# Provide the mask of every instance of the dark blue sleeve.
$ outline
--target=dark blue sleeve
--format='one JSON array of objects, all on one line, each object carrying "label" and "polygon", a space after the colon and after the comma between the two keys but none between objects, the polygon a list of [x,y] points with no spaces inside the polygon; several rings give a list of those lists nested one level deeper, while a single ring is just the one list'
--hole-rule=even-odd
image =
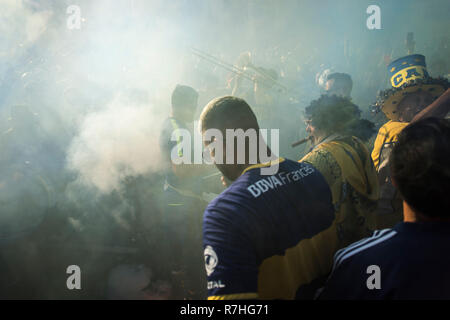
[{"label": "dark blue sleeve", "polygon": [[[374,263],[369,263],[370,259],[368,260],[357,255],[341,262],[333,269],[325,285],[318,294],[318,300],[346,300],[379,299],[379,293],[383,290],[369,290],[367,283],[368,279],[372,275],[367,273],[367,268]],[[336,258],[340,252],[338,251],[335,256],[334,265],[336,265]]]},{"label": "dark blue sleeve", "polygon": [[205,211],[203,226],[203,244],[205,259],[205,265],[208,281],[208,300],[221,299],[253,299],[257,297],[258,264],[254,248],[245,233],[245,224],[239,223],[239,216],[245,214],[240,207],[232,203],[214,201]]},{"label": "dark blue sleeve", "polygon": [[346,263],[338,267],[332,272],[325,285],[320,291],[318,297],[319,300],[342,300],[353,299],[353,295],[356,291],[355,284],[361,280],[355,278],[355,274],[348,274],[348,268],[346,271]]}]

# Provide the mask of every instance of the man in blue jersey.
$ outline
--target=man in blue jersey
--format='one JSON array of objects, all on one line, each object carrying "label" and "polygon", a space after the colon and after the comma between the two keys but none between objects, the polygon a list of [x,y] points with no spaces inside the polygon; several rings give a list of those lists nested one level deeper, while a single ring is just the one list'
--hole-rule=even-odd
[{"label": "man in blue jersey", "polygon": [[450,120],[429,118],[411,124],[402,130],[390,156],[390,166],[394,185],[402,195],[404,221],[398,224],[392,229],[385,229],[374,233],[372,237],[361,240],[336,253],[334,261],[333,271],[325,287],[320,295],[320,299],[450,299],[450,198],[448,194],[450,187]]},{"label": "man in blue jersey", "polygon": [[[310,165],[272,156],[272,160],[264,164],[261,157],[261,149],[268,150],[267,146],[258,133],[256,145],[251,145],[251,139],[247,139],[243,149],[236,148],[239,134],[231,138],[226,134],[227,130],[241,131],[241,135],[252,130],[259,131],[258,122],[249,105],[242,99],[228,96],[212,100],[204,109],[200,117],[200,128],[203,135],[205,146],[211,150],[212,159],[225,178],[233,183],[207,206],[203,219],[203,244],[206,271],[208,279],[208,299],[280,299],[311,298],[321,279],[329,273],[337,239],[337,234],[334,224],[335,217],[330,189],[322,175]],[[207,134],[212,128],[219,132],[227,139],[218,139]],[[234,161],[224,161],[229,151],[234,149]],[[256,147],[258,152],[255,161],[251,161],[251,150]],[[215,152],[218,145],[228,152]],[[243,161],[239,161],[239,152],[243,152]],[[209,148],[214,142],[215,148]],[[271,168],[277,170],[263,170]]]}]

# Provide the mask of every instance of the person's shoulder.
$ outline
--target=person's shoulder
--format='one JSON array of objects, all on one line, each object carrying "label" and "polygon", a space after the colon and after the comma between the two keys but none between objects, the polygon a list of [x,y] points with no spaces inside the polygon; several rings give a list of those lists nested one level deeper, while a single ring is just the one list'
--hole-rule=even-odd
[{"label": "person's shoulder", "polygon": [[392,127],[395,127],[397,122],[392,120],[389,120],[389,121],[385,123],[379,128],[378,133],[377,135],[380,136],[380,135],[384,136],[390,131]]},{"label": "person's shoulder", "polygon": [[304,162],[312,164],[325,161],[325,162],[329,161],[333,161],[333,158],[330,151],[323,147],[319,145],[312,150],[303,157],[299,162],[299,163],[303,163]]},{"label": "person's shoulder", "polygon": [[387,130],[387,129],[397,126],[400,122],[392,120],[389,120],[389,121],[382,125],[380,128],[381,129]]},{"label": "person's shoulder", "polygon": [[292,171],[301,171],[303,176],[304,175],[310,178],[314,179],[321,178],[319,179],[325,178],[322,170],[325,165],[327,161],[331,161],[335,160],[331,157],[329,152],[325,151],[324,152],[320,151],[321,152],[304,160],[297,161],[287,160],[284,167],[282,169],[287,172]]},{"label": "person's shoulder", "polygon": [[[247,171],[239,177],[218,196],[214,200],[210,202],[205,211],[205,216],[210,217],[219,214],[223,215],[231,213],[236,217],[234,213],[239,212],[239,213],[257,210],[261,207],[261,197],[255,195],[255,183],[270,176],[261,175],[258,167]],[[311,165],[300,163],[286,159],[284,159],[279,164],[278,173],[297,170]]]},{"label": "person's shoulder", "polygon": [[410,123],[391,120],[386,123],[380,128],[379,132],[389,132],[396,131],[394,132],[401,130],[409,124]]},{"label": "person's shoulder", "polygon": [[280,166],[282,169],[286,169],[287,171],[292,170],[299,169],[305,166],[309,166],[310,164],[304,162],[300,160],[301,161],[294,161],[290,159],[285,158],[284,161],[280,162]]},{"label": "person's shoulder", "polygon": [[336,252],[334,259],[333,270],[343,266],[365,264],[369,262],[374,262],[381,263],[385,260],[392,260],[392,255],[397,255],[398,253],[395,249],[395,242],[398,232],[395,228],[391,229],[376,230],[371,236],[354,243]]},{"label": "person's shoulder", "polygon": [[[261,200],[266,193],[255,189],[260,182],[260,180],[266,180],[273,176],[284,175],[294,172],[300,172],[304,177],[316,174],[321,174],[309,163],[298,162],[287,159],[283,159],[279,164],[278,172],[273,175],[262,175],[258,167],[247,171],[238,178],[226,189],[209,204],[206,211],[209,212],[238,211],[247,210],[247,211],[261,207],[262,200]],[[258,195],[254,195],[257,190]],[[280,183],[278,177],[276,180]],[[266,191],[270,190],[268,186]]]},{"label": "person's shoulder", "polygon": [[303,157],[298,163],[305,163],[311,165],[321,173],[325,178],[329,184],[332,184],[334,180],[341,176],[341,169],[336,159],[334,158],[332,153],[326,148],[319,146]]},{"label": "person's shoulder", "polygon": [[240,177],[229,186],[220,194],[213,200],[209,203],[205,211],[205,218],[210,218],[211,216],[215,216],[219,214],[223,216],[227,214],[232,212],[241,211],[243,207],[247,207],[251,206],[251,201],[250,192],[246,189],[250,184],[250,175],[245,175]]},{"label": "person's shoulder", "polygon": [[167,117],[163,122],[160,131],[160,145],[165,145],[169,144],[170,145],[174,143],[176,141],[172,141],[171,138],[174,131],[178,129],[185,129],[185,125],[180,121],[173,117]]},{"label": "person's shoulder", "polygon": [[172,117],[167,117],[163,122],[161,127],[163,131],[171,130],[175,129],[180,126],[180,122],[176,119]]},{"label": "person's shoulder", "polygon": [[267,166],[261,167],[257,167],[247,171],[236,180],[235,184],[235,190],[241,191],[245,189],[248,195],[252,193],[248,191],[252,185],[261,180],[271,179],[271,177],[277,178],[281,175],[289,174],[293,172],[297,172],[301,171],[302,176],[308,176],[313,173],[318,173],[314,166],[310,163],[306,161],[295,161],[285,158],[281,158],[277,165],[276,171],[269,174],[264,174],[260,169],[264,168],[268,168]]},{"label": "person's shoulder", "polygon": [[241,234],[242,230],[246,230],[248,226],[257,223],[256,216],[254,213],[259,212],[258,205],[254,200],[250,198],[250,194],[248,190],[244,189],[245,183],[236,180],[235,182],[222,192],[222,193],[209,203],[204,212],[203,219],[203,229],[204,235],[209,234],[221,234],[221,237],[226,234],[230,237],[232,237],[237,234]]},{"label": "person's shoulder", "polygon": [[345,143],[352,148],[363,162],[367,159],[370,158],[370,152],[366,144],[359,138],[355,136],[348,136],[343,142]]}]

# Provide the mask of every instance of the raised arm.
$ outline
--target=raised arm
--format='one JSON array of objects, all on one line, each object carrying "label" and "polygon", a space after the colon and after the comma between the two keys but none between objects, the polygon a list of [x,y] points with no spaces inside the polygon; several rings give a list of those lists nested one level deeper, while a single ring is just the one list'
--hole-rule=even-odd
[{"label": "raised arm", "polygon": [[412,119],[411,123],[416,122],[425,118],[430,117],[434,117],[443,118],[447,115],[450,110],[450,89],[447,89],[442,95],[431,104],[419,113]]}]

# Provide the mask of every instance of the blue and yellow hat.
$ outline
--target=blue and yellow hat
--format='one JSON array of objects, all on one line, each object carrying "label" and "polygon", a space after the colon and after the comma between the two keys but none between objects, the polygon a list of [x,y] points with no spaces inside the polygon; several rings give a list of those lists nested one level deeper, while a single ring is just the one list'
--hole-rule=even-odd
[{"label": "blue and yellow hat", "polygon": [[402,57],[392,62],[388,66],[388,71],[390,75],[390,82],[392,87],[396,88],[400,87],[405,84],[409,81],[417,79],[421,79],[428,78],[429,75],[426,69],[425,57],[419,54],[415,54]]},{"label": "blue and yellow hat", "polygon": [[383,111],[389,120],[398,120],[397,105],[400,103],[404,96],[419,90],[425,90],[431,93],[434,99],[438,98],[449,86],[448,80],[442,78],[436,79],[431,78],[428,73],[426,67],[425,56],[418,54],[414,54],[399,58],[392,62],[388,66],[388,70],[390,77],[390,81],[392,88],[381,92],[378,96],[376,106]]}]

